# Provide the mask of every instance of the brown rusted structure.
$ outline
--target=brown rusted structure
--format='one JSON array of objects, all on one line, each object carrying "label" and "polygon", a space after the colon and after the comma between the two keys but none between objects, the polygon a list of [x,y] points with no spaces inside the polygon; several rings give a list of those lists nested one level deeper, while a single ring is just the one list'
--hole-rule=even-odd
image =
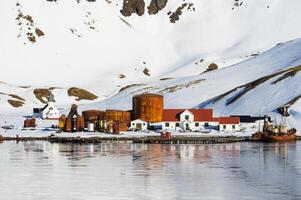
[{"label": "brown rusted structure", "polygon": [[138,95],[133,97],[133,102],[132,100],[133,108],[132,114],[134,120],[139,119],[140,119],[147,122],[161,122],[163,117],[163,111],[164,103],[163,96],[156,94],[146,93],[144,94]]},{"label": "brown rusted structure", "polygon": [[79,115],[77,109],[77,105],[73,104],[67,118],[66,117],[64,131],[67,132],[79,132],[84,130],[85,126],[85,122],[83,117]]},{"label": "brown rusted structure", "polygon": [[104,114],[104,120],[107,121],[119,121],[130,122],[131,118],[131,113],[129,111],[113,110],[106,110],[106,112]]},{"label": "brown rusted structure", "polygon": [[35,128],[36,126],[36,119],[34,118],[30,118],[32,119],[25,119],[24,122],[24,128]]},{"label": "brown rusted structure", "polygon": [[164,132],[166,133],[161,133],[161,140],[167,141],[172,139],[171,133],[169,132]]},{"label": "brown rusted structure", "polygon": [[104,130],[108,133],[113,134],[120,134],[120,122],[118,121],[111,121],[113,120],[106,122],[106,130]]},{"label": "brown rusted structure", "polygon": [[103,119],[104,112],[99,110],[87,110],[82,112],[82,116],[84,117],[85,121],[97,121],[101,119],[102,117]]},{"label": "brown rusted structure", "polygon": [[65,119],[64,130],[66,132],[72,132],[72,126],[71,119],[67,118]]},{"label": "brown rusted structure", "polygon": [[252,135],[252,139],[267,142],[272,142],[291,141],[295,141],[297,138],[297,131],[295,128],[289,129],[288,128],[287,124],[269,124],[268,118],[270,117],[266,116],[264,117],[264,121],[263,130],[261,131],[259,131]]},{"label": "brown rusted structure", "polygon": [[83,111],[82,114],[83,117],[85,122],[85,128],[87,128],[89,123],[93,123],[96,130],[100,130],[100,123],[101,125],[100,121],[103,120],[104,120],[104,111],[96,110],[86,110],[88,111]]},{"label": "brown rusted structure", "polygon": [[129,129],[129,125],[131,120],[131,114],[129,111],[113,110],[106,110],[108,111],[104,112],[103,119],[104,122],[103,123],[106,128],[104,129],[109,129],[110,124],[107,122],[113,122],[113,124],[117,124],[119,131],[116,132],[125,131],[126,131]]}]

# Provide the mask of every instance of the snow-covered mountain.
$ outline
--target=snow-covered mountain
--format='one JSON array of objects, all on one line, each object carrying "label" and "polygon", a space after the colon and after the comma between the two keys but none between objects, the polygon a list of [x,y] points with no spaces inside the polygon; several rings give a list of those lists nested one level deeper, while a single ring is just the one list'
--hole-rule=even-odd
[{"label": "snow-covered mountain", "polygon": [[290,122],[296,126],[301,114],[301,83],[300,79],[301,51],[301,29],[299,25],[301,2],[297,0],[286,1],[282,0],[196,0],[175,1],[165,0],[72,0],[4,0],[0,5],[0,21],[3,28],[0,39],[0,64],[2,71],[0,75],[0,106],[1,114],[10,114],[25,115],[30,113],[33,106],[42,106],[49,90],[53,91],[58,105],[64,109],[74,102],[81,105],[81,109],[100,108],[130,109],[132,95],[144,92],[156,92],[165,95],[165,107],[213,107],[217,114],[263,114],[275,112],[278,107],[287,104],[291,106]]}]

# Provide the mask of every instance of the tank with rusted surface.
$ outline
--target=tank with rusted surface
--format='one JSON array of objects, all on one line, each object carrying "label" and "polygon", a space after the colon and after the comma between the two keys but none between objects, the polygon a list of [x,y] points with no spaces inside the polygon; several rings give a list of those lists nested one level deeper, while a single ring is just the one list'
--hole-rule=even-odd
[{"label": "tank with rusted surface", "polygon": [[24,122],[24,128],[35,128],[36,126],[36,122],[35,118],[30,118],[32,119],[25,119]]},{"label": "tank with rusted surface", "polygon": [[86,122],[89,122],[98,121],[103,118],[104,112],[105,111],[95,110],[86,110],[88,111],[83,111],[82,114],[83,117]]},{"label": "tank with rusted surface", "polygon": [[112,121],[119,124],[119,131],[127,131],[129,129],[129,125],[131,120],[131,113],[129,111],[113,110],[107,110],[104,114],[104,121],[108,122],[111,121]]},{"label": "tank with rusted surface", "polygon": [[117,121],[126,122],[130,122],[131,118],[131,113],[129,111],[115,110],[106,110],[104,114],[104,120],[107,121]]},{"label": "tank with rusted surface", "polygon": [[133,112],[132,110],[133,118],[134,120],[139,119],[148,122],[161,122],[163,118],[163,114],[164,100],[162,95],[147,93],[139,95],[133,97],[133,103],[132,101],[133,107]]},{"label": "tank with rusted surface", "polygon": [[83,117],[85,122],[85,127],[88,128],[88,125],[92,123],[94,124],[94,128],[98,130],[100,130],[100,121],[103,120],[104,116],[104,111],[96,110],[86,110],[88,111],[83,111],[82,114]]},{"label": "tank with rusted surface", "polygon": [[113,134],[120,134],[120,123],[117,121],[116,120],[113,124]]}]

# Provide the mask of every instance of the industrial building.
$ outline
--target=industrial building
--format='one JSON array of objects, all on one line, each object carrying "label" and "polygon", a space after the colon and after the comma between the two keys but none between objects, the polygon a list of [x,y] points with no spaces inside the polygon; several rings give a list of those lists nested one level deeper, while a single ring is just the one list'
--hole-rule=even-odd
[{"label": "industrial building", "polygon": [[76,105],[73,105],[68,116],[61,116],[59,120],[59,127],[63,130],[67,132],[87,131],[92,132],[96,131],[114,134],[130,130],[138,130],[142,131],[155,130],[159,129],[165,131],[199,131],[213,129],[224,131],[235,131],[240,130],[240,117],[232,116],[234,117],[215,117],[212,109],[164,109],[164,99],[162,95],[146,93],[132,97],[132,111],[114,110],[107,110],[103,111],[99,110],[87,110],[82,112],[82,116],[78,114]]},{"label": "industrial building", "polygon": [[160,129],[168,131],[200,131],[206,129],[214,129],[222,131],[235,131],[240,130],[240,117],[214,117],[212,109],[164,109],[164,101],[163,96],[157,94],[153,94],[145,93],[133,97],[133,101],[132,120],[130,125],[130,129],[137,130]]}]

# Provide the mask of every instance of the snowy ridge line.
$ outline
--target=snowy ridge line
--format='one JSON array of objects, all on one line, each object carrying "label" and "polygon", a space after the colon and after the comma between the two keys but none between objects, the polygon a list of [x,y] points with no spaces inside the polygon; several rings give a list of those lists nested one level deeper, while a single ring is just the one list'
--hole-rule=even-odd
[{"label": "snowy ridge line", "polygon": [[[228,91],[214,98],[202,103],[197,107],[200,108],[208,107],[208,105],[213,104],[217,102],[225,97],[238,90],[241,89],[239,92],[226,100],[226,106],[228,106],[236,101],[244,95],[258,86],[275,77],[280,75],[284,75],[275,80],[270,84],[276,84],[281,81],[285,80],[287,78],[294,76],[301,70],[301,66],[295,66],[297,67],[292,67],[288,69],[283,70],[279,72],[274,73],[270,75],[262,77],[256,80],[246,84],[239,86]],[[296,94],[298,95],[286,104],[288,104],[295,102],[300,98],[300,95]]]}]

